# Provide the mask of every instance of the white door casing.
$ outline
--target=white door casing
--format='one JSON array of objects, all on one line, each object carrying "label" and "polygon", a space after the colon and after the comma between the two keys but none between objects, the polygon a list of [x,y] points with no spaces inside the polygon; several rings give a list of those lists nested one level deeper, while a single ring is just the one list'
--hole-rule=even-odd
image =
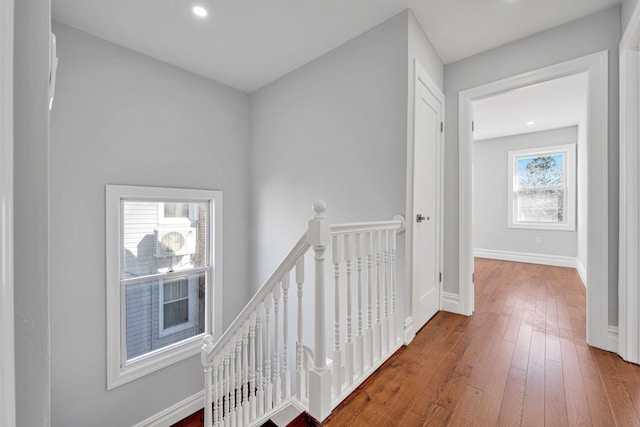
[{"label": "white door casing", "polygon": [[0,341],[0,426],[14,427],[16,422],[15,399],[15,355],[14,332],[14,285],[13,262],[13,56],[14,4],[13,0],[0,0]]},{"label": "white door casing", "polygon": [[413,165],[414,176],[413,191],[413,211],[409,221],[413,221],[412,236],[412,316],[414,331],[419,330],[440,308],[441,289],[440,284],[441,261],[442,191],[442,159],[444,95],[431,80],[419,63],[415,60],[414,65],[415,74],[414,97],[414,132]]},{"label": "white door casing", "polygon": [[582,72],[587,73],[587,121],[586,125],[587,141],[588,222],[587,227],[587,276],[589,280],[587,291],[587,341],[590,345],[614,352],[617,346],[609,331],[608,316],[609,265],[608,206],[608,53],[606,50],[459,92],[459,282],[460,314],[472,315],[474,305],[472,221],[472,169],[473,147],[472,122],[472,101],[515,89]]},{"label": "white door casing", "polygon": [[618,352],[623,359],[635,363],[640,363],[640,292],[639,288],[640,274],[640,248],[639,244],[640,234],[640,174],[637,167],[640,162],[640,151],[638,147],[640,136],[640,53],[640,5],[637,5],[620,42],[620,208],[619,275],[618,296],[619,310],[618,326]]}]

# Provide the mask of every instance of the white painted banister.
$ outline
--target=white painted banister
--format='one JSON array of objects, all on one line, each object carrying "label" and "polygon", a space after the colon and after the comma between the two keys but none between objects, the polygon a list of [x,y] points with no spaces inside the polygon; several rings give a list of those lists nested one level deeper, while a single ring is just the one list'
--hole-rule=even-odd
[{"label": "white painted banister", "polygon": [[[225,427],[258,425],[283,406],[295,401],[298,408],[304,408],[316,419],[323,421],[338,403],[359,385],[401,345],[396,334],[396,296],[395,291],[396,233],[404,231],[404,220],[400,215],[389,221],[381,221],[330,225],[326,215],[326,205],[320,201],[313,204],[314,215],[309,221],[307,231],[229,327],[215,343],[210,335],[205,337],[201,358],[205,376],[205,426]],[[313,284],[305,285],[305,255],[312,248]],[[326,330],[330,327],[326,322],[331,322],[333,337],[332,355],[327,354]],[[324,281],[328,267],[333,269],[333,287]],[[292,305],[289,304],[289,291],[295,281]],[[313,292],[305,292],[305,286],[313,286]],[[313,331],[313,337],[304,337],[309,331]],[[332,298],[327,299],[327,293],[333,290]],[[305,343],[314,343],[311,349]]]}]

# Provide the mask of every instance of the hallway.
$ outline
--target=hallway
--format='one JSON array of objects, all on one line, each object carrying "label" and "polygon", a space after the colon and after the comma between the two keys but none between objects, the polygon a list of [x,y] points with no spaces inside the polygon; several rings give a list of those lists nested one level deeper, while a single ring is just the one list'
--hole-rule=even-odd
[{"label": "hallway", "polygon": [[419,332],[412,343],[400,351],[332,414],[325,424],[331,426],[441,426],[445,425],[514,426],[520,425],[553,426],[580,425],[607,426],[640,426],[640,367],[625,362],[615,354],[588,347],[585,341],[585,290],[574,269],[475,258],[475,314],[469,317],[440,312]]}]

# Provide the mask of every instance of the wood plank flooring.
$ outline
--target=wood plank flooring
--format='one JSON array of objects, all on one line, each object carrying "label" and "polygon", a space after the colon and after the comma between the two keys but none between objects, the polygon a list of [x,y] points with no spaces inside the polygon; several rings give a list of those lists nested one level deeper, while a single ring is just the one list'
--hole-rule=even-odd
[{"label": "wood plank flooring", "polygon": [[324,424],[330,426],[500,426],[640,426],[640,366],[627,363],[616,355],[587,346],[585,340],[585,290],[574,269],[482,259],[476,259],[475,314],[469,317],[440,312],[420,331],[410,345],[400,352],[339,407]]}]

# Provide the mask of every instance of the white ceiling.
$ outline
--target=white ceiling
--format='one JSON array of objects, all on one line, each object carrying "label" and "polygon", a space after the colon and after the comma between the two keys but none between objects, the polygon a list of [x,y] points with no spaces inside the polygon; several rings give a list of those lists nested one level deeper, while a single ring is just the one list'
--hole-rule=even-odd
[{"label": "white ceiling", "polygon": [[475,127],[473,138],[477,141],[492,138],[534,132],[579,124],[586,116],[587,82],[586,72],[566,77],[510,91],[499,95],[473,102],[473,111]]},{"label": "white ceiling", "polygon": [[[411,8],[445,64],[618,4],[621,0],[52,0],[52,15],[55,20],[101,38],[245,91],[251,92],[325,53],[407,8]],[[196,4],[204,5],[210,12],[209,18],[199,19],[190,10]]]}]

